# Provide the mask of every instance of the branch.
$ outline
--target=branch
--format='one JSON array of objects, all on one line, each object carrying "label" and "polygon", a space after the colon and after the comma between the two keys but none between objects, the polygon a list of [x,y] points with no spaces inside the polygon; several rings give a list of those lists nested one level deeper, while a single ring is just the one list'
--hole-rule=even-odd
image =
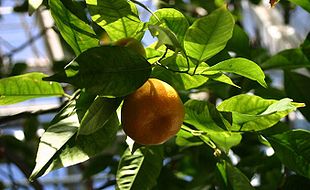
[{"label": "branch", "polygon": [[0,119],[0,125],[4,124],[8,122],[23,118],[26,118],[31,116],[35,116],[43,114],[59,112],[66,104],[67,102],[66,100],[63,104],[56,108],[53,108],[45,110],[40,110],[33,112],[24,112],[13,115],[2,117]]},{"label": "branch", "polygon": [[[6,149],[5,152],[5,156],[9,162],[14,163],[22,172],[28,179],[30,175],[31,174],[31,170],[28,165],[25,164],[25,163],[19,156],[12,152]],[[43,188],[42,184],[41,184],[36,180],[32,181],[34,182],[30,182],[30,183],[33,187],[36,190],[42,190]]]},{"label": "branch", "polygon": [[46,33],[46,31],[50,28],[46,28],[44,29],[38,34],[34,36],[27,41],[23,43],[23,44],[16,48],[11,50],[9,53],[1,55],[4,57],[10,57],[14,54],[20,51],[21,51],[29,45],[36,41],[38,39]]}]

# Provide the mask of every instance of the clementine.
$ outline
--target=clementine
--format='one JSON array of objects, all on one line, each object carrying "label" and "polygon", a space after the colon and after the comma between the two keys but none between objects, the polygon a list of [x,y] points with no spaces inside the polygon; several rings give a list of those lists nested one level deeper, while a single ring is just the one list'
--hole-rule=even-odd
[{"label": "clementine", "polygon": [[151,145],[162,144],[172,137],[179,131],[183,121],[185,113],[183,104],[176,90],[171,86],[165,82],[154,78],[150,78],[142,86],[133,93],[127,96],[124,100],[121,113],[121,119],[124,132],[132,139],[136,142],[143,145]]}]

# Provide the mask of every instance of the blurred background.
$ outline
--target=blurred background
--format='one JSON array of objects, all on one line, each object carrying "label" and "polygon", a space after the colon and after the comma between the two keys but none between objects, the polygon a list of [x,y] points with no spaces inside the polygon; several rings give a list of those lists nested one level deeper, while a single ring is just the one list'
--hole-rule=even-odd
[{"label": "blurred background", "polygon": [[[114,172],[117,168],[119,158],[118,153],[118,147],[109,150],[85,163],[79,165],[57,170],[30,184],[27,179],[34,165],[36,151],[40,137],[55,114],[59,110],[63,100],[59,98],[41,98],[7,106],[0,106],[0,189],[114,189],[115,177]],[[0,0],[0,78],[17,75],[28,72],[38,71],[48,74],[53,73],[57,68],[62,67],[72,59],[74,54],[70,48],[61,37],[47,8],[43,5],[31,16],[27,15],[28,5],[27,0]],[[310,30],[310,14],[300,7],[292,4],[288,1],[283,0],[272,9],[268,1],[252,0],[227,0],[229,9],[236,15],[237,24],[243,27],[249,38],[252,48],[257,50],[257,61],[262,62],[272,56],[285,49],[297,48],[306,38]],[[214,0],[209,1],[201,0],[139,0],[152,10],[164,7],[174,7],[189,17],[199,17],[204,16],[222,4],[225,0]],[[270,85],[276,89],[283,90],[284,86],[283,70],[267,70],[270,80]],[[295,128],[301,128],[310,129],[309,121],[298,111],[289,115],[290,124]],[[156,40],[148,32],[143,39],[143,44],[147,46]],[[150,15],[147,11],[138,6],[142,20],[147,21]],[[300,69],[299,72],[309,77],[309,73],[304,69]],[[258,183],[257,179],[253,179],[252,184]],[[272,150],[267,150],[268,154],[273,155]]]}]

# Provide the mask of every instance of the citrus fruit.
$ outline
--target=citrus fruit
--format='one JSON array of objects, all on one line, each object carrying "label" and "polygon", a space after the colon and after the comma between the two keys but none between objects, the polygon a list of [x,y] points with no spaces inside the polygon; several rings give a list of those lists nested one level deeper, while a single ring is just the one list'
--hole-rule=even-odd
[{"label": "citrus fruit", "polygon": [[144,48],[140,41],[136,40],[138,39],[127,37],[129,38],[124,38],[119,40],[114,43],[114,45],[125,47],[127,47],[138,53],[144,57],[146,57],[146,53]]},{"label": "citrus fruit", "polygon": [[162,144],[172,137],[179,131],[184,119],[184,106],[176,90],[171,86],[165,82],[154,78],[150,78],[138,89],[133,93],[124,98],[121,114],[121,119],[124,132],[137,143],[144,145],[151,145]]}]

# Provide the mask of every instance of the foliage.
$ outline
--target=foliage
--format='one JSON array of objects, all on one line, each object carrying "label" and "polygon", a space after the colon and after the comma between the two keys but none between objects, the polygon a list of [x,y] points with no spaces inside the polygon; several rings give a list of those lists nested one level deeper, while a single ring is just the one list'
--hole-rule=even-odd
[{"label": "foliage", "polygon": [[[306,184],[310,177],[309,131],[289,128],[284,120],[288,114],[299,109],[309,121],[309,108],[303,103],[310,104],[306,93],[309,77],[293,70],[300,68],[309,68],[309,36],[299,48],[286,50],[255,64],[260,58],[256,49],[252,48],[248,38],[240,26],[236,17],[220,0],[200,5],[211,13],[197,19],[195,14],[183,14],[178,9],[178,3],[172,8],[162,8],[151,14],[149,21],[142,22],[137,7],[142,5],[138,1],[116,0],[86,0],[84,5],[74,1],[49,1],[48,5],[61,36],[72,49],[75,58],[60,71],[51,76],[35,72],[0,79],[0,105],[8,105],[35,98],[50,96],[63,96],[66,100],[41,137],[36,155],[35,166],[29,179],[33,180],[54,170],[81,163],[94,169],[85,170],[84,176],[88,178],[101,171],[91,163],[98,163],[97,158],[103,160],[99,168],[109,168],[116,181],[111,184],[120,189],[255,189],[249,181],[259,175],[261,180],[258,189],[288,189],[295,180]],[[122,131],[119,116],[123,98],[137,89],[150,77],[158,78],[170,84],[179,92],[184,103],[186,113],[183,125],[177,136],[166,143],[158,146],[136,146],[132,144],[124,145],[124,139],[120,144],[116,134]],[[157,41],[146,49],[146,58],[129,48],[112,45],[115,41],[130,37],[140,41],[148,30]],[[267,71],[272,69],[283,70],[285,78],[284,90],[271,88]],[[4,136],[0,136],[0,155],[3,147],[9,149],[11,140]],[[29,1],[29,13],[31,14],[41,5],[42,1]],[[197,92],[209,95],[209,100],[198,100],[191,97]],[[291,0],[309,11],[308,0]],[[63,84],[74,87],[75,92],[69,95],[62,88]],[[262,150],[272,147],[276,154],[268,157]],[[112,145],[117,146],[112,155],[104,154]],[[16,147],[22,149],[23,144],[16,140]],[[120,157],[117,168],[114,155]],[[239,163],[234,163],[232,158],[239,158]],[[229,51],[235,52],[237,56],[230,56]],[[184,6],[184,1],[179,1],[180,7]],[[103,36],[108,36],[103,43]]]}]

